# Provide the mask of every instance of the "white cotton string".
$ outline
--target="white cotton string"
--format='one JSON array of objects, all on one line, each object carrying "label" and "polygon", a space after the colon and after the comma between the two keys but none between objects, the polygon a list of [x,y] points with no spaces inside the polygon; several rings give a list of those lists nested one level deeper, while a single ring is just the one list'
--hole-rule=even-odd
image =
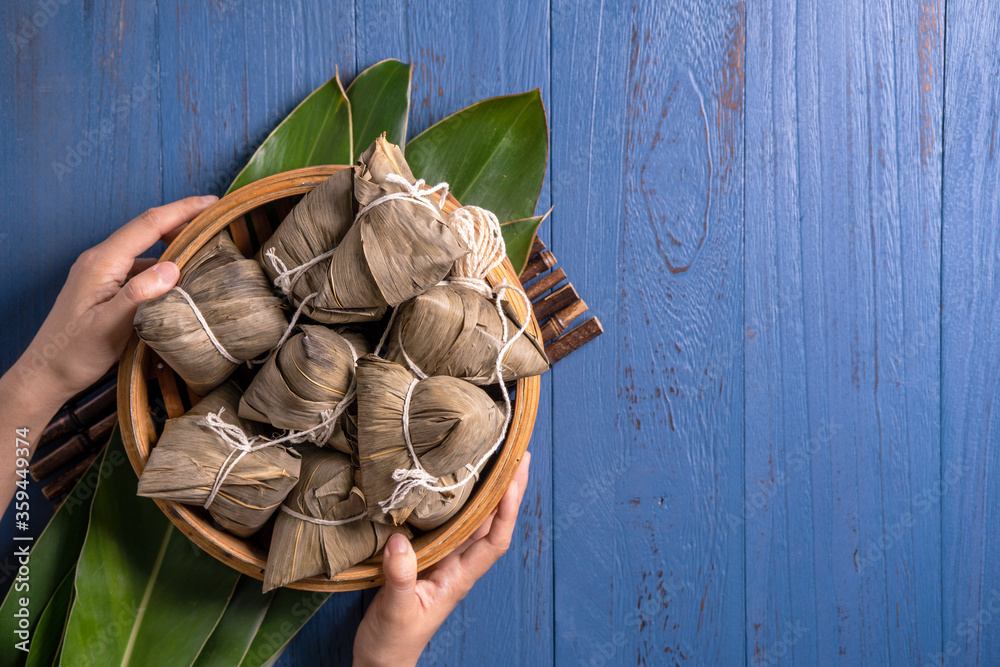
[{"label": "white cotton string", "polygon": [[201,312],[190,295],[180,287],[172,288],[179,293],[189,305],[200,324],[219,354],[232,363],[239,365],[241,361],[232,356],[215,336]]},{"label": "white cotton string", "polygon": [[311,267],[333,255],[336,248],[323,253],[300,265],[290,268],[277,256],[275,248],[271,247],[264,253],[264,257],[269,260],[273,268],[277,273],[273,281],[286,297],[290,299],[295,282]]},{"label": "white cotton string", "polygon": [[429,376],[420,369],[414,361],[410,358],[402,344],[401,338],[398,342],[399,349],[411,372],[419,379],[427,379]]},{"label": "white cotton string", "polygon": [[[267,439],[256,436],[249,437],[240,427],[222,420],[221,416],[226,407],[221,407],[217,413],[209,413],[198,423],[215,433],[233,449],[221,465],[212,489],[204,505],[207,510],[213,502],[225,479],[239,461],[248,453],[283,444],[295,444],[309,439],[323,444],[332,436],[337,420],[349,405],[356,395],[356,375],[352,375],[351,382],[344,396],[334,409],[321,412],[321,422],[312,428],[301,431],[288,430],[283,436],[276,439]],[[343,338],[351,352],[355,367],[358,359],[356,350],[347,338]]]},{"label": "white cotton string", "polygon": [[[439,214],[447,198],[449,185],[445,182],[429,187],[425,187],[426,183],[422,178],[411,184],[404,176],[390,172],[385,178],[385,182],[401,185],[405,190],[382,195],[360,209],[355,218],[355,222],[369,211],[378,206],[393,200],[405,200],[413,202]],[[427,198],[436,193],[440,193],[439,200],[435,203]]]},{"label": "white cotton string", "polygon": [[450,213],[446,222],[453,231],[460,236],[469,248],[470,252],[456,261],[450,275],[450,280],[479,290],[489,272],[502,263],[506,253],[501,227],[497,218],[491,211],[475,206],[464,206]]},{"label": "white cotton string", "polygon": [[283,504],[280,508],[280,510],[300,520],[315,524],[322,526],[336,526],[351,523],[363,519],[366,515],[364,512],[349,518],[337,520],[327,520],[315,518],[298,512]]},{"label": "white cotton string", "polygon": [[378,356],[387,341],[395,319],[397,311],[397,307],[393,309],[388,322],[376,346],[373,351],[373,356]]},{"label": "white cotton string", "polygon": [[315,292],[303,298],[293,315],[287,328],[282,336],[269,353],[258,359],[254,359],[247,362],[249,366],[257,365],[265,363],[269,359],[272,354],[276,354],[281,347],[291,335],[304,308],[310,300],[317,296],[318,292]]},{"label": "white cotton string", "polygon": [[[487,462],[503,444],[512,419],[512,404],[502,379],[503,361],[514,342],[525,333],[530,322],[530,301],[524,292],[513,285],[502,283],[496,289],[495,303],[502,322],[504,344],[498,354],[495,370],[505,406],[504,425],[496,442],[473,466],[465,466],[471,474],[457,483],[446,486],[438,486],[440,479],[428,473],[420,464],[410,442],[408,412],[410,395],[417,381],[412,381],[404,402],[403,419],[404,437],[415,468],[397,469],[392,473],[392,479],[398,483],[390,497],[378,503],[384,513],[388,513],[402,502],[409,492],[418,487],[439,493],[444,493],[460,488],[473,479],[478,480],[479,474]],[[501,301],[503,294],[508,291],[516,291],[524,300],[526,311],[524,322],[512,336],[508,337],[509,332]]]}]

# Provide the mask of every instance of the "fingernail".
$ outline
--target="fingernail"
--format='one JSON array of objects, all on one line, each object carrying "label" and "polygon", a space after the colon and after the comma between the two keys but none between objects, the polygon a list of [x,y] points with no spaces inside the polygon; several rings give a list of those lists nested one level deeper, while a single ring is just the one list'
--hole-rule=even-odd
[{"label": "fingernail", "polygon": [[214,195],[207,195],[201,197],[201,201],[206,204],[211,204],[218,201],[218,197]]},{"label": "fingernail", "polygon": [[389,538],[386,548],[387,552],[391,554],[401,554],[406,553],[409,547],[409,542],[402,534],[396,533]]},{"label": "fingernail", "polygon": [[153,272],[157,274],[160,280],[164,284],[173,284],[176,280],[179,274],[179,270],[176,264],[172,262],[160,262],[152,266]]}]

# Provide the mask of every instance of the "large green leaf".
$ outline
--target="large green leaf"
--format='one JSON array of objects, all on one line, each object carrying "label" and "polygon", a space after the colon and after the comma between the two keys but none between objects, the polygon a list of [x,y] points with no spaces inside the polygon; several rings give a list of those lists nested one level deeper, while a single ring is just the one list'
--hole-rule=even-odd
[{"label": "large green leaf", "polygon": [[390,59],[379,62],[359,74],[345,91],[351,107],[354,143],[354,155],[352,161],[344,164],[353,163],[383,131],[389,141],[402,147],[405,142],[409,107],[412,67],[397,60]]},{"label": "large green leaf", "polygon": [[71,600],[74,592],[73,584],[75,569],[67,573],[62,582],[47,604],[39,619],[31,641],[30,651],[26,663],[26,667],[51,667],[54,663],[59,650]]},{"label": "large green leaf", "polygon": [[229,188],[227,194],[262,178],[285,171],[309,166],[331,164],[350,164],[353,160],[353,149],[351,108],[338,75],[313,92],[284,119],[257,150]]},{"label": "large green leaf", "polygon": [[[68,572],[72,570],[76,562],[86,534],[88,516],[102,458],[98,458],[84,474],[37,539],[30,553],[30,582],[19,582],[15,579],[9,592],[0,609],[0,637],[7,638],[0,642],[0,665],[15,667],[24,664],[28,654],[17,649],[15,645],[20,639],[15,640],[19,619],[13,615],[20,609],[19,601],[23,596],[29,600],[29,631],[33,632],[42,613]],[[109,461],[107,465],[119,465],[128,461],[122,453]],[[19,584],[22,589],[26,585],[30,586],[30,595],[25,595],[25,590],[18,590]],[[17,572],[17,564],[15,560],[12,572]]]},{"label": "large green leaf", "polygon": [[277,590],[265,616],[250,647],[239,667],[268,667],[274,663],[297,633],[329,597],[329,593],[301,591],[288,588],[282,588]]},{"label": "large green leaf", "polygon": [[502,224],[501,229],[506,249],[506,253],[518,276],[523,271],[528,259],[533,242],[538,228],[552,210],[543,215],[517,220],[510,221]]},{"label": "large green leaf", "polygon": [[249,649],[269,607],[273,594],[261,594],[261,581],[242,576],[225,611],[194,664],[195,667],[231,666],[240,664]]},{"label": "large green leaf", "polygon": [[440,121],[410,141],[406,150],[406,159],[414,174],[432,184],[444,181],[449,183],[451,193],[463,204],[480,206],[494,212],[501,221],[527,218],[534,213],[544,177],[548,148],[548,137],[545,113],[538,89],[523,94],[492,98],[472,105]]},{"label": "large green leaf", "polygon": [[[172,665],[191,665],[225,610],[238,579],[237,572],[209,556],[173,527],[153,501],[135,496],[137,479],[129,466],[103,468],[95,493],[87,536],[79,558],[75,580],[76,596],[71,608],[60,660],[60,665],[160,665],[167,655]],[[106,458],[125,451],[118,432],[110,441]]]}]

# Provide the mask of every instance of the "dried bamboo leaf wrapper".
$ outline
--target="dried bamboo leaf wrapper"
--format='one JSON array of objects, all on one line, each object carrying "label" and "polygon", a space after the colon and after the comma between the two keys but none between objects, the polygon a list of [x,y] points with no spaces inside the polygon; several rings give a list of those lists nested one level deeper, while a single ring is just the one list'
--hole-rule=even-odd
[{"label": "dried bamboo leaf wrapper", "polygon": [[[210,413],[220,413],[221,420],[243,430],[249,436],[263,436],[270,428],[237,418],[237,408],[241,392],[235,383],[227,382],[211,392],[183,416],[168,420],[157,444],[153,449],[138,484],[138,495],[203,506],[208,499],[222,467],[234,449],[215,432],[206,426],[202,420]],[[209,508],[209,512],[223,528],[244,538],[254,533],[270,518],[295,484],[300,473],[300,455],[295,451],[279,445],[250,452],[241,457],[227,474]]]},{"label": "dried bamboo leaf wrapper", "polygon": [[[457,259],[469,253],[467,245],[445,222],[436,202],[438,194],[426,194],[422,203],[409,196],[392,199],[387,196],[411,192],[414,181],[399,148],[380,137],[360,158],[355,171],[354,192],[360,215],[332,256],[329,266],[328,280],[315,300],[317,306],[333,309],[350,309],[395,306],[422,292],[443,279],[449,272]],[[403,177],[408,185],[391,180],[393,174]]]},{"label": "dried bamboo leaf wrapper", "polygon": [[[440,493],[427,493],[421,501],[414,508],[407,521],[412,527],[425,531],[429,531],[442,525],[457,514],[471,496],[474,486],[474,482],[470,481],[457,489]],[[466,469],[462,469],[457,472],[442,476],[439,486],[451,486],[466,479],[472,473]]]},{"label": "dried bamboo leaf wrapper", "polygon": [[240,401],[239,414],[242,418],[265,422],[282,429],[306,430],[317,426],[326,418],[324,414],[334,410],[348,395],[353,380],[355,359],[370,352],[365,336],[353,333],[339,333],[321,325],[301,325],[301,331],[290,338],[267,361],[255,377]]},{"label": "dried bamboo leaf wrapper", "polygon": [[[226,358],[212,340],[212,335],[229,356],[241,362],[252,359],[270,350],[282,337],[288,324],[280,299],[273,295],[269,283],[256,261],[244,257],[234,245],[228,232],[223,231],[197,253],[184,268],[177,286],[160,297],[144,301],[137,310],[133,323],[139,336],[165,360],[197,394],[204,394],[220,384],[239,366]],[[194,306],[183,296],[180,290],[187,294]]]},{"label": "dried bamboo leaf wrapper", "polygon": [[[353,191],[354,169],[344,169],[335,173],[303,197],[281,223],[269,240],[263,244],[257,258],[271,283],[278,281],[279,269],[285,270],[303,266],[337,247],[353,224],[355,215]],[[330,257],[325,257],[303,270],[299,276],[289,279],[287,297],[297,308],[305,298],[320,291],[326,285]],[[380,319],[384,313],[384,308],[361,309],[351,314],[335,313],[319,305],[316,300],[309,300],[302,309],[305,315],[319,322],[368,321]]]},{"label": "dried bamboo leaf wrapper", "polygon": [[[392,477],[395,470],[414,470],[416,466],[406,444],[403,416],[406,397],[414,378],[410,371],[396,363],[369,356],[359,361],[356,372],[358,385],[358,447],[361,487],[368,501],[368,511],[370,519],[398,525],[404,522],[418,503],[431,491],[421,487],[410,489],[393,508],[386,512],[377,504],[390,498],[398,483]],[[505,427],[504,414],[481,388],[460,379],[442,376],[420,380],[414,385],[409,403],[408,424],[411,444],[424,472],[439,478],[462,469],[469,461],[478,461],[501,436]]]},{"label": "dried bamboo leaf wrapper", "polygon": [[[323,574],[329,578],[381,551],[390,535],[398,531],[410,536],[409,529],[372,522],[365,517],[365,498],[354,484],[354,469],[349,458],[341,453],[304,446],[300,479],[283,504],[298,514],[326,521],[343,521],[338,525],[323,525],[304,520],[284,511],[280,511],[276,519],[264,577],[264,592],[304,578]],[[361,519],[351,520],[361,514]]]},{"label": "dried bamboo leaf wrapper", "polygon": [[[394,319],[388,359],[406,364],[400,346],[414,365],[427,375],[446,375],[460,378],[479,385],[496,383],[496,362],[503,346],[503,322],[494,301],[476,291],[457,284],[436,285],[400,306]],[[504,382],[541,374],[548,370],[548,359],[540,342],[528,332],[516,338],[502,360]],[[502,301],[509,337],[523,324],[506,301]]]}]

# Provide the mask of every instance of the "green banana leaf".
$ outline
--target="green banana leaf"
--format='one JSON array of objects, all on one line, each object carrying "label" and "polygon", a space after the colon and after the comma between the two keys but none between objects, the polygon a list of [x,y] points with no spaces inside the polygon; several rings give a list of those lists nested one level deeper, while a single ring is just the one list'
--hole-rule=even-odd
[{"label": "green banana leaf", "polygon": [[390,58],[375,64],[358,75],[345,91],[350,104],[352,117],[354,144],[354,154],[352,160],[343,164],[352,164],[384,131],[389,142],[403,146],[406,136],[412,73],[412,66]]},{"label": "green banana leaf", "polygon": [[194,667],[210,667],[239,665],[246,654],[269,608],[273,594],[261,594],[261,582],[249,577],[241,576],[225,612],[194,663]]},{"label": "green banana leaf", "polygon": [[59,587],[49,601],[40,617],[31,641],[30,650],[26,663],[26,667],[51,667],[54,663],[59,651],[71,601],[74,593],[73,583],[75,574],[75,569],[67,573]]},{"label": "green banana leaf", "polygon": [[239,667],[269,667],[274,664],[296,634],[315,613],[329,597],[329,593],[303,591],[287,588],[281,588],[276,591],[262,623]]},{"label": "green banana leaf", "polygon": [[257,150],[229,188],[227,194],[262,178],[285,171],[314,165],[337,164],[351,164],[353,160],[353,148],[351,108],[338,75],[312,93],[290,113],[267,138]]},{"label": "green banana leaf", "polygon": [[[100,456],[87,470],[59,508],[35,542],[30,554],[29,630],[32,636],[43,611],[67,574],[74,568],[86,535],[87,521],[102,459]],[[0,609],[0,636],[8,639],[0,642],[0,664],[9,667],[24,665],[28,655],[15,647],[15,632],[19,621],[14,615],[19,608],[19,598],[25,597],[24,592],[16,590],[19,583],[15,580]],[[120,463],[126,462],[123,452]]]},{"label": "green banana leaf", "polygon": [[406,149],[406,159],[414,174],[432,184],[444,181],[449,183],[451,193],[464,205],[476,205],[493,211],[500,220],[513,220],[526,218],[533,215],[541,189],[547,162],[548,140],[546,115],[538,89],[521,94],[491,98],[472,105],[440,121],[410,141]]},{"label": "green banana leaf", "polygon": [[[75,580],[76,596],[70,612],[59,663],[68,667],[81,664],[146,666],[163,664],[164,656],[169,656],[171,665],[188,665],[193,662],[225,610],[238,580],[237,572],[208,555],[175,529],[153,501],[135,496],[137,480],[130,466],[102,467],[91,510],[91,520],[78,563]],[[117,430],[107,448],[105,459],[125,451]]]},{"label": "green banana leaf", "polygon": [[524,270],[538,228],[551,212],[551,208],[545,215],[506,222],[501,225],[501,229],[506,249],[506,253],[518,276]]}]

